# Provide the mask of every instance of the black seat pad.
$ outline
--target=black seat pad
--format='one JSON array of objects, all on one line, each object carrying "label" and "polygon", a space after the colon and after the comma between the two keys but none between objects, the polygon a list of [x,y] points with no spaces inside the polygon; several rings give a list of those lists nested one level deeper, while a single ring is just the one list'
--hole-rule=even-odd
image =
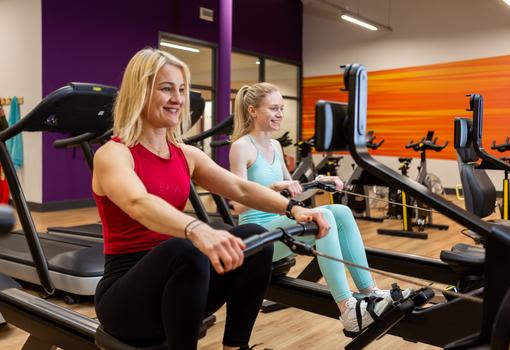
[{"label": "black seat pad", "polygon": [[473,246],[461,243],[456,245],[449,251],[443,250],[440,255],[440,259],[447,264],[456,272],[462,275],[477,275],[481,276],[483,274],[485,259],[485,248]]}]

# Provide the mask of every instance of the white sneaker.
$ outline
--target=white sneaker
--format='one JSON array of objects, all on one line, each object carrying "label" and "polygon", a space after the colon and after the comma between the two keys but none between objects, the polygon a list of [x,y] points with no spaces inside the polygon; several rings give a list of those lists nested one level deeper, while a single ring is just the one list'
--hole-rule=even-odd
[{"label": "white sneaker", "polygon": [[[385,298],[372,298],[368,297],[358,300],[352,297],[346,302],[346,311],[340,316],[340,320],[343,324],[344,328],[343,333],[349,337],[355,337],[364,329],[375,321],[381,315],[392,306],[392,301]],[[373,311],[371,315],[370,309],[369,304],[373,304]]]},{"label": "white sneaker", "polygon": [[[402,299],[405,299],[409,297],[413,291],[411,288],[407,288],[403,290],[397,289],[399,290],[393,293],[392,294],[392,290],[382,290],[377,288],[373,290],[366,296],[371,297],[378,297],[386,299],[391,302],[398,301]],[[400,295],[398,291],[400,291],[401,295]]]}]

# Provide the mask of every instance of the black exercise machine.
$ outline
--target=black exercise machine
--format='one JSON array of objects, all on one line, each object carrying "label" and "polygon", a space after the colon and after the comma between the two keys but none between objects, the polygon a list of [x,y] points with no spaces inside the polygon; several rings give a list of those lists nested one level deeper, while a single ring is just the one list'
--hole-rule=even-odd
[{"label": "black exercise machine", "polygon": [[[413,208],[416,207],[428,209],[424,204],[407,195],[406,191],[390,187],[389,194],[389,200],[400,203],[400,205],[390,203],[388,210],[389,216],[393,216],[397,213],[397,217],[402,219],[402,230],[378,228],[378,234],[421,239],[428,239],[428,234],[423,232],[425,227],[435,228],[441,230],[447,230],[449,226],[433,224],[432,211]],[[442,145],[437,145],[437,138],[434,139],[434,131],[428,131],[427,135],[417,142],[411,140],[404,148],[411,149],[420,153],[420,164],[418,167],[418,175],[415,181],[430,189],[434,193],[439,194],[444,194],[441,188],[438,193],[437,186],[438,179],[435,175],[427,173],[426,150],[433,150],[440,153],[448,144],[448,140]],[[403,176],[407,176],[409,168],[412,158],[400,157],[399,161],[401,164],[400,169]],[[413,231],[413,226],[418,226],[418,232]]]},{"label": "black exercise machine", "polygon": [[[483,306],[469,302],[461,298],[456,298],[444,304],[440,304],[414,311],[405,315],[403,319],[392,324],[378,322],[369,328],[370,332],[364,332],[348,345],[347,349],[359,349],[386,333],[397,335],[411,341],[417,341],[439,346],[445,346],[450,349],[471,348],[478,346],[490,346],[497,349],[507,349],[509,344],[509,335],[508,324],[504,323],[508,316],[503,314],[499,307],[510,299],[510,275],[506,272],[510,259],[510,228],[498,225],[492,226],[470,213],[458,207],[424,186],[393,171],[370,156],[366,147],[367,75],[365,68],[360,65],[350,65],[345,68],[344,81],[346,88],[349,92],[349,105],[331,103],[330,112],[316,113],[322,116],[316,121],[317,133],[324,132],[316,135],[316,149],[321,150],[336,150],[348,147],[357,164],[384,181],[402,190],[453,220],[484,237],[486,247],[484,266]],[[501,339],[493,337],[496,328],[499,335],[502,327],[507,335]],[[323,126],[327,123],[334,126],[328,130]],[[474,295],[481,295],[482,290],[473,291]]]},{"label": "black exercise machine", "polygon": [[[461,180],[463,189],[466,209],[481,218],[483,218],[493,213],[496,201],[497,195],[495,187],[485,170],[488,169],[504,171],[505,175],[503,182],[503,200],[500,207],[502,219],[490,221],[508,225],[507,219],[504,217],[508,215],[508,173],[510,170],[510,166],[504,159],[499,159],[487,153],[483,148],[481,143],[483,128],[483,96],[475,94],[470,96],[470,107],[468,110],[473,111],[472,119],[459,117],[455,118],[455,143]],[[492,148],[497,149],[503,152],[506,148],[506,144],[496,145],[494,141]],[[472,191],[473,187],[483,187],[485,196],[481,197],[478,191]],[[465,233],[471,236],[476,240],[480,238],[471,232]]]},{"label": "black exercise machine", "polygon": [[[103,275],[104,263],[103,248],[101,244],[70,237],[54,237],[48,236],[40,237],[37,232],[20,183],[5,143],[9,139],[25,131],[67,132],[74,133],[105,131],[111,126],[111,107],[117,90],[108,86],[72,83],[49,95],[21,120],[0,133],[0,161],[9,185],[13,200],[23,231],[0,236],[0,272],[21,280],[41,285],[46,294],[51,295],[58,289],[75,295],[94,296],[96,285]],[[79,105],[87,105],[86,109],[75,107]]]},{"label": "black exercise machine", "polygon": [[[418,175],[416,179],[417,182],[424,185],[434,193],[441,195],[445,194],[444,189],[439,179],[436,175],[429,173],[427,167],[426,152],[432,150],[436,152],[440,152],[445,148],[446,148],[449,142],[445,141],[441,146],[437,144],[438,137],[434,137],[434,131],[428,131],[426,137],[422,138],[420,141],[415,143],[411,140],[405,147],[413,150],[419,152],[420,156],[420,165],[417,167],[418,171]],[[418,209],[416,213],[415,221],[414,225],[418,226],[421,231],[424,227],[442,230],[448,230],[448,225],[443,225],[433,224],[432,211],[422,211]],[[421,207],[422,203],[416,202],[417,207]]]}]

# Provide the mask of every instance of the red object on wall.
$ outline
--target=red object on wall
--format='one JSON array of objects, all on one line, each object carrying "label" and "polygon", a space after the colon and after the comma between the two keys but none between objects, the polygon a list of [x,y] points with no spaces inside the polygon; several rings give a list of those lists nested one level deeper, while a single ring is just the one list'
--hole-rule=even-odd
[{"label": "red object on wall", "polygon": [[[3,170],[0,165],[0,204],[8,204],[9,202],[9,189],[6,178],[4,174]],[[8,125],[4,111],[1,104],[0,105],[0,129],[3,129],[9,126]]]}]

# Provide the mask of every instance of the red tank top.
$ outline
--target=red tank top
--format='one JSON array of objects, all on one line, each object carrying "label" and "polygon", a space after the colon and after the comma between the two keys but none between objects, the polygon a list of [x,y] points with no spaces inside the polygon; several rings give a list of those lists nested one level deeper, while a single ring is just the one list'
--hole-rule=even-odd
[{"label": "red tank top", "polygon": [[[167,159],[162,158],[151,152],[140,144],[131,147],[130,151],[134,160],[134,170],[145,186],[148,192],[165,200],[179,210],[183,211],[190,193],[190,178],[188,165],[181,148],[169,143],[171,158]],[[122,254],[150,250],[172,236],[152,231],[133,219],[123,211],[106,196],[100,196],[94,193],[94,196],[103,227],[104,249],[104,254]],[[115,142],[121,142],[114,138]]]}]

